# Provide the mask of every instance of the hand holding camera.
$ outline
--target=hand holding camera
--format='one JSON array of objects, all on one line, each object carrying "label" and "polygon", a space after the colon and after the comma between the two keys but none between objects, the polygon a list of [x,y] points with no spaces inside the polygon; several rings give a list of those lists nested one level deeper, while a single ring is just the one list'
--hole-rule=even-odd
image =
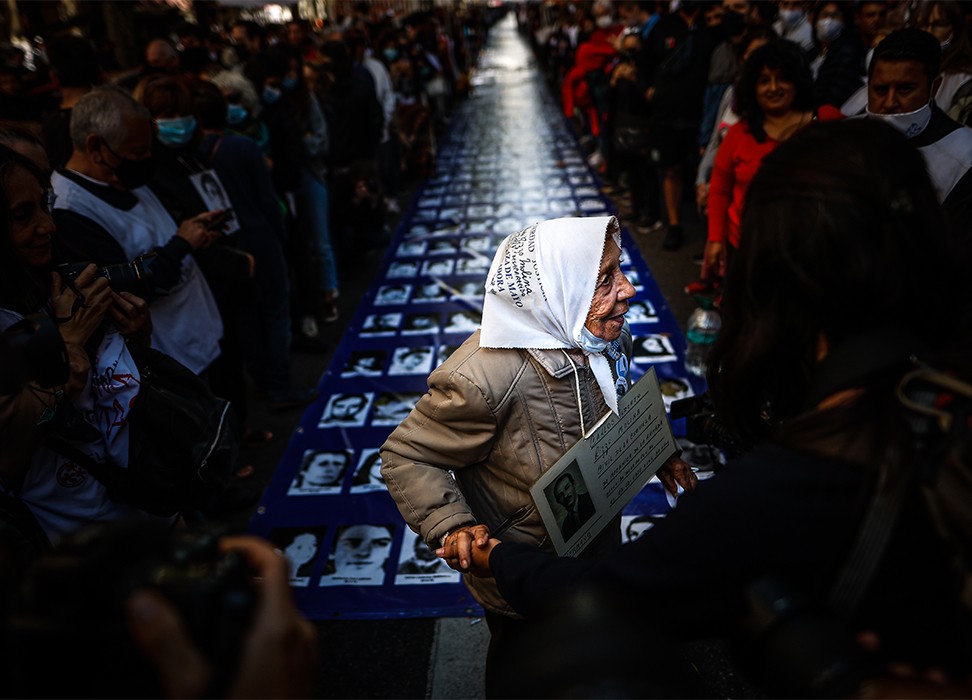
[{"label": "hand holding camera", "polygon": [[[235,676],[229,680],[226,697],[310,697],[317,635],[312,625],[303,618],[293,605],[288,584],[287,561],[262,541],[252,537],[235,536],[223,538],[220,543],[222,553],[235,552],[241,554],[260,582],[252,625],[243,642]],[[157,670],[168,697],[204,697],[211,685],[214,672],[210,662],[193,641],[186,624],[176,608],[158,592],[142,588],[125,602],[129,630],[135,642]]]}]

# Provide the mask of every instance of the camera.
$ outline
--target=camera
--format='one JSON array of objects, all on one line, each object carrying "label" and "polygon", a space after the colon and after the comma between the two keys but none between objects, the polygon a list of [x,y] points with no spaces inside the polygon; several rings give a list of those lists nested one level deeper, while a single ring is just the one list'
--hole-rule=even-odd
[{"label": "camera", "polygon": [[844,623],[824,609],[812,606],[797,588],[781,577],[767,576],[753,581],[746,590],[748,612],[731,641],[731,648],[741,668],[748,678],[773,697],[842,698],[853,697],[865,680],[881,675],[881,666],[853,638]]},{"label": "camera", "polygon": [[38,558],[27,573],[12,604],[5,649],[13,695],[23,697],[164,697],[155,672],[130,638],[126,624],[124,601],[138,589],[155,589],[171,602],[187,625],[190,636],[214,669],[214,682],[206,692],[221,697],[236,672],[242,644],[251,625],[257,600],[252,569],[238,552],[218,553],[218,533],[170,529],[167,525],[149,521],[120,521],[92,526],[63,540],[54,551]]},{"label": "camera", "polygon": [[[156,291],[155,276],[153,268],[157,255],[154,251],[139,256],[130,262],[103,266],[97,269],[95,276],[105,278],[112,290],[119,293],[125,291],[147,298],[154,296]],[[57,271],[67,282],[73,282],[78,276],[90,263],[82,262],[64,263],[57,266]]]},{"label": "camera", "polygon": [[45,316],[33,316],[16,323],[0,335],[0,395],[14,394],[27,382],[34,381],[44,389],[66,383],[69,376],[69,363],[66,348],[53,320]]},{"label": "camera", "polygon": [[670,413],[671,420],[686,418],[685,437],[693,443],[714,445],[724,452],[727,459],[738,457],[746,451],[748,447],[744,440],[721,421],[715,411],[711,398],[707,392],[700,395],[692,396],[674,401],[671,406]]}]

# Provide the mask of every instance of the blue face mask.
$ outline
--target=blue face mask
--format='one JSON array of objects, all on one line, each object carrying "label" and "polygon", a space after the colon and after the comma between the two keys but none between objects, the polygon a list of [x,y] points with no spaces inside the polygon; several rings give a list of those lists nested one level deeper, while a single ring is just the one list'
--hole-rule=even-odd
[{"label": "blue face mask", "polygon": [[383,54],[386,60],[390,62],[397,60],[398,56],[398,51],[393,48],[387,48],[383,50]]},{"label": "blue face mask", "polygon": [[281,80],[281,86],[284,91],[291,91],[296,88],[298,83],[297,78],[289,76],[286,77]]},{"label": "blue face mask", "polygon": [[157,119],[156,121],[158,138],[160,142],[167,146],[174,147],[179,147],[187,145],[191,141],[196,129],[196,121],[194,117],[190,116],[168,119]]},{"label": "blue face mask", "polygon": [[248,110],[240,104],[228,104],[227,109],[227,123],[231,125],[237,125],[243,122],[248,116]]},{"label": "blue face mask", "polygon": [[277,102],[282,96],[282,91],[269,85],[266,85],[263,90],[262,97],[263,102],[268,105],[271,105]]}]

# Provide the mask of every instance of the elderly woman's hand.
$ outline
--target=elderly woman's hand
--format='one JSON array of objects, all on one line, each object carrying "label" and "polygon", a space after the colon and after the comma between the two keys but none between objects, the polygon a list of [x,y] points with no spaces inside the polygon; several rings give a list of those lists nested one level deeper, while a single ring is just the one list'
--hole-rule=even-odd
[{"label": "elderly woman's hand", "polygon": [[696,487],[698,480],[696,475],[691,466],[685,462],[677,455],[673,455],[657,472],[658,477],[668,491],[674,496],[679,496],[678,487],[680,485],[685,492],[690,492]]},{"label": "elderly woman's hand", "polygon": [[[488,563],[493,548],[501,541],[495,538],[490,538],[484,543],[471,548],[469,564],[465,569],[457,569],[474,575],[481,578],[493,577]],[[446,545],[436,551],[437,555],[449,562],[458,559],[458,548],[453,545]]]},{"label": "elderly woman's hand", "polygon": [[436,553],[445,560],[448,565],[455,570],[465,573],[470,571],[470,567],[475,551],[483,547],[487,546],[490,534],[488,526],[481,524],[477,524],[459,528],[449,533],[440,549]]}]

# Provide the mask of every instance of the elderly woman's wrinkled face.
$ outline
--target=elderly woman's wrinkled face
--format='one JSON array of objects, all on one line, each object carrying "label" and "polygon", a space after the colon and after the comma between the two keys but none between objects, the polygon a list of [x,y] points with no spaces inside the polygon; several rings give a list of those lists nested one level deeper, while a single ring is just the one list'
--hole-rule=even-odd
[{"label": "elderly woman's wrinkled face", "polygon": [[607,240],[598,275],[598,282],[586,321],[585,326],[593,335],[604,340],[612,341],[620,337],[624,321],[624,315],[628,309],[628,300],[634,296],[635,290],[620,268],[621,250],[610,233]]}]

